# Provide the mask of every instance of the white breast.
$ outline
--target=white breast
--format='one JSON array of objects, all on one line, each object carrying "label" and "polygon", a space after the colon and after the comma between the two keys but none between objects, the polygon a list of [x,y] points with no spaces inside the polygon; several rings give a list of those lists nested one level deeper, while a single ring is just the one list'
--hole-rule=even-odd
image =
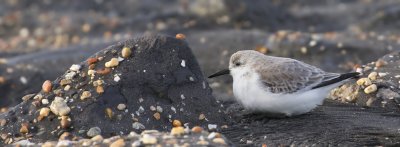
[{"label": "white breast", "polygon": [[259,76],[254,72],[250,72],[245,76],[239,76],[240,74],[233,75],[233,91],[236,98],[238,102],[242,104],[246,109],[254,111],[259,111],[263,112],[284,114],[288,116],[297,115],[309,112],[310,111],[319,105],[321,105],[324,99],[332,88],[336,87],[340,85],[340,83],[312,90],[287,94],[276,94],[268,92],[263,88],[259,80]]}]

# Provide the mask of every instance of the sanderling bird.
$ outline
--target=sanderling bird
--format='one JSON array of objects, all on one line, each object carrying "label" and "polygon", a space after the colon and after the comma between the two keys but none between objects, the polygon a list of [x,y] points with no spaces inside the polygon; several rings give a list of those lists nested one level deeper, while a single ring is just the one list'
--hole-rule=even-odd
[{"label": "sanderling bird", "polygon": [[244,108],[253,112],[260,112],[272,114],[282,114],[288,116],[300,115],[310,111],[322,103],[326,97],[330,90],[341,85],[350,78],[356,77],[360,74],[356,72],[342,74],[326,72],[318,68],[294,59],[279,57],[268,56],[253,50],[243,50],[235,53],[231,56],[229,64],[229,69],[225,69],[208,77],[211,78],[222,75],[229,74],[233,77],[233,92],[236,100],[244,106]]}]

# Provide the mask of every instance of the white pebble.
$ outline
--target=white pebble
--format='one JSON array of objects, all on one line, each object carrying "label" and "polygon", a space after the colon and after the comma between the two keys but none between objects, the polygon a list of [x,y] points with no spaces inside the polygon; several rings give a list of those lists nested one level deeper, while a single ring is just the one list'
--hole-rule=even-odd
[{"label": "white pebble", "polygon": [[42,99],[41,101],[43,105],[45,105],[49,104],[49,103],[48,99]]},{"label": "white pebble", "polygon": [[182,60],[181,62],[181,66],[184,67],[186,66],[185,61],[186,60]]},{"label": "white pebble", "polygon": [[378,73],[379,77],[383,77],[387,75],[389,73]]},{"label": "white pebble", "polygon": [[27,84],[27,80],[26,77],[22,76],[20,78],[20,82],[23,84]]},{"label": "white pebble", "polygon": [[186,98],[185,97],[182,93],[181,95],[181,98],[182,100]]},{"label": "white pebble", "polygon": [[208,129],[211,130],[218,128],[217,127],[217,125],[215,124],[208,124]]},{"label": "white pebble", "polygon": [[120,77],[118,75],[114,75],[114,80],[115,82],[119,82],[120,81]]},{"label": "white pebble", "polygon": [[78,72],[81,68],[81,66],[77,64],[73,64],[70,68],[71,72],[72,71]]}]

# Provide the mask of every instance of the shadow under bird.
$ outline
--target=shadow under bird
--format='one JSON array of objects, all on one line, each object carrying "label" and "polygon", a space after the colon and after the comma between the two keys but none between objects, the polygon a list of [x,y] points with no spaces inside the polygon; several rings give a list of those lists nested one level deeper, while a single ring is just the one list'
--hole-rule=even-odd
[{"label": "shadow under bird", "polygon": [[231,57],[229,63],[229,68],[218,72],[208,77],[210,78],[230,74],[233,78],[233,92],[236,100],[244,106],[249,111],[290,116],[298,115],[306,113],[312,110],[323,102],[330,90],[341,85],[346,81],[359,75],[359,73],[355,72],[342,74],[326,72],[318,68],[294,59],[288,58],[268,56],[253,50],[245,50],[234,53]]}]

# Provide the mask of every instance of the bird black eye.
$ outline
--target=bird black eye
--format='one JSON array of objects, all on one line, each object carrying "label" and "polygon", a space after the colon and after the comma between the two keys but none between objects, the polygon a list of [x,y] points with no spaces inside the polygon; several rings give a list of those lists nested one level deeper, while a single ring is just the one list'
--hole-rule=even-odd
[{"label": "bird black eye", "polygon": [[236,62],[235,64],[236,66],[240,66],[242,64],[240,62]]}]

